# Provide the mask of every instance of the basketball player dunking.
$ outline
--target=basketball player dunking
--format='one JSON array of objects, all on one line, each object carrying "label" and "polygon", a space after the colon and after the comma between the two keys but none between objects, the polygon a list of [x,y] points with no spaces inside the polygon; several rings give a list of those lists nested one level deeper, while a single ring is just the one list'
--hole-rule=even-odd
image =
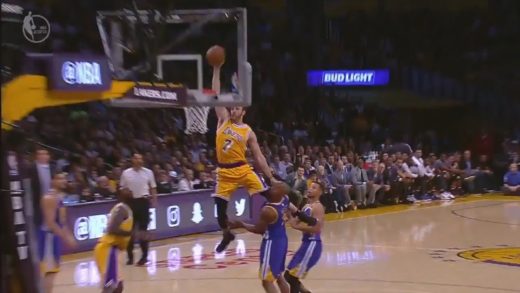
[{"label": "basketball player dunking", "polygon": [[70,231],[66,228],[66,211],[63,203],[64,191],[67,185],[67,182],[65,173],[58,173],[53,176],[51,188],[47,194],[43,196],[40,202],[43,216],[43,222],[39,232],[38,243],[39,253],[41,264],[41,270],[44,280],[44,289],[46,293],[51,293],[53,288],[54,279],[60,268],[61,244],[62,240],[68,247],[74,247],[76,242]]},{"label": "basketball player dunking", "polygon": [[[215,250],[220,253],[225,250],[231,241],[235,240],[235,236],[230,230],[228,226],[227,207],[228,202],[232,194],[240,187],[245,187],[250,195],[260,193],[264,193],[269,190],[269,185],[279,182],[273,175],[269,166],[264,156],[261,151],[255,134],[251,127],[242,122],[246,111],[244,107],[233,107],[229,110],[224,107],[214,107],[218,118],[216,134],[216,151],[218,163],[216,191],[213,195],[217,208],[217,217],[219,225],[223,231],[223,238]],[[217,61],[213,60],[209,62],[213,67],[212,89],[216,94],[220,94],[220,69],[224,62],[224,57]],[[293,204],[289,204],[289,210],[302,221],[312,226],[316,223],[316,219],[308,216],[304,213],[299,211]],[[246,151],[249,146],[255,161],[263,174],[261,178],[246,161]]]},{"label": "basketball player dunking", "polygon": [[[223,238],[215,250],[220,253],[225,250],[231,241],[235,239],[234,235],[230,230],[227,224],[227,204],[232,194],[240,187],[245,187],[250,195],[256,194],[266,191],[268,187],[261,177],[253,171],[252,167],[247,163],[246,156],[246,150],[249,147],[256,162],[265,176],[272,182],[276,181],[273,177],[272,173],[261,151],[255,134],[249,126],[242,121],[246,111],[244,107],[233,107],[229,110],[224,107],[214,107],[218,118],[218,124],[216,134],[216,153],[218,162],[216,190],[214,196],[217,207],[217,216],[219,225],[223,232]],[[213,71],[212,88],[217,94],[220,93],[220,68],[222,64],[214,66]]]},{"label": "basketball player dunking", "polygon": [[300,279],[305,277],[309,270],[316,265],[320,258],[322,253],[321,230],[323,226],[325,213],[323,205],[320,202],[320,198],[323,193],[324,189],[323,185],[318,182],[313,182],[310,187],[308,193],[309,203],[304,206],[302,210],[306,215],[317,219],[317,225],[310,226],[294,218],[289,221],[292,228],[299,230],[303,232],[302,243],[300,247],[291,260],[286,271],[285,276],[291,287],[291,293],[305,293],[310,292],[302,285]]}]

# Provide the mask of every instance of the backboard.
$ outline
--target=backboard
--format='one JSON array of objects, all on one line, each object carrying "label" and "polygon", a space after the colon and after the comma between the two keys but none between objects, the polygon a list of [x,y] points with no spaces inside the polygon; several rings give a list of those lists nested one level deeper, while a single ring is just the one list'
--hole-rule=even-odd
[{"label": "backboard", "polygon": [[[173,10],[168,11],[124,9],[115,11],[98,11],[97,23],[104,50],[109,61],[109,65],[115,80],[134,80],[140,84],[147,83],[147,90],[158,85],[162,89],[172,90],[179,99],[165,101],[141,99],[134,97],[113,100],[111,105],[125,107],[176,107],[199,106],[249,106],[252,102],[252,69],[247,60],[247,12],[245,8],[233,8],[229,9]],[[226,61],[221,72],[221,93],[218,95],[206,90],[211,88],[212,69],[205,60],[205,51],[215,44],[222,46],[226,49]],[[176,84],[172,88],[167,84]],[[236,82],[231,82],[234,75]]]}]

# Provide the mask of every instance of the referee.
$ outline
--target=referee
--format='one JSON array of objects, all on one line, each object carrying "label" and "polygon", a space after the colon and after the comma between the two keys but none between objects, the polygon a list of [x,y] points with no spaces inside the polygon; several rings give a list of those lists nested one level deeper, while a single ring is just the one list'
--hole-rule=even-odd
[{"label": "referee", "polygon": [[[155,206],[157,201],[156,182],[153,173],[150,169],[143,167],[143,160],[142,155],[135,153],[132,158],[132,167],[125,170],[121,175],[120,184],[121,192],[129,192],[131,196],[129,203],[133,213],[134,223],[134,229],[137,229],[146,233],[149,222],[149,209],[151,205]],[[139,241],[142,252],[142,256],[136,265],[140,266],[144,266],[147,262],[149,244],[147,239],[140,239]],[[128,258],[127,265],[132,265],[134,261],[133,255],[134,237],[131,237],[127,250]]]}]

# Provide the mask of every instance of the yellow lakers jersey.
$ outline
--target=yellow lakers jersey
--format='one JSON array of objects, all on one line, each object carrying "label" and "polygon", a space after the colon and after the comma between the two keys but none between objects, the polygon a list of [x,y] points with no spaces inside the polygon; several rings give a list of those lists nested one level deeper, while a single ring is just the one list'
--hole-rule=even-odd
[{"label": "yellow lakers jersey", "polygon": [[246,162],[247,141],[251,128],[246,124],[237,125],[228,120],[217,130],[216,139],[216,151],[218,163],[223,164],[230,164],[240,162]]},{"label": "yellow lakers jersey", "polygon": [[[131,236],[123,236],[113,235],[106,233],[100,238],[99,243],[107,244],[112,246],[116,246],[123,251],[127,246]],[[110,225],[110,219],[112,219],[114,214],[117,209],[122,208],[126,209],[128,216],[120,225],[120,230],[131,232],[133,225],[133,216],[132,211],[129,206],[124,203],[118,203],[111,209],[110,213],[110,217],[109,221],[108,226]]]}]

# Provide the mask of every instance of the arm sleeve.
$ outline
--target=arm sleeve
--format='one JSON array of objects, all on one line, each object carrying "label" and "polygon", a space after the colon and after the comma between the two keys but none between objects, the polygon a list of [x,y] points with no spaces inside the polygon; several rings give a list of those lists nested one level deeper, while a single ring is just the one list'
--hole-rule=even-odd
[{"label": "arm sleeve", "polygon": [[317,224],[317,219],[313,217],[309,216],[304,213],[300,211],[298,211],[292,215],[297,216],[299,220],[309,225],[309,226],[313,226]]}]

